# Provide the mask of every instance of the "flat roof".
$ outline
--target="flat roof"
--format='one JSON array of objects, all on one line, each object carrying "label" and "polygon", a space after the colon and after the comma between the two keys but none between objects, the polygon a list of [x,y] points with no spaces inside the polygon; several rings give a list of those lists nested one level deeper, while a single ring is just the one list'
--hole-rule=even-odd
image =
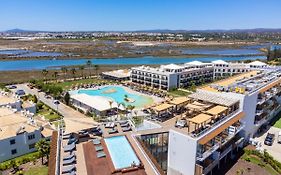
[{"label": "flat roof", "polygon": [[205,122],[211,119],[212,117],[213,119],[213,116],[202,113],[192,118],[188,119],[188,121],[193,123],[200,124]]},{"label": "flat roof", "polygon": [[206,111],[206,113],[213,115],[217,115],[227,110],[228,108],[224,106],[218,105]]},{"label": "flat roof", "polygon": [[197,90],[197,92],[189,95],[188,97],[195,99],[204,101],[220,105],[225,106],[230,106],[238,102],[240,100],[225,96],[224,96],[220,93],[213,92],[202,90]]},{"label": "flat roof", "polygon": [[13,103],[17,101],[18,100],[10,96],[2,95],[0,93],[0,105],[5,105],[11,103]]},{"label": "flat roof", "polygon": [[[114,101],[108,98],[100,96],[92,96],[85,94],[81,93],[83,94],[77,94],[71,95],[71,98],[76,100],[99,111],[104,111],[109,110],[113,108],[118,108],[118,104]],[[109,101],[112,101],[112,105],[110,107]],[[120,107],[119,108],[120,110]]]},{"label": "flat roof", "polygon": [[158,112],[166,110],[172,107],[173,107],[173,105],[166,103],[162,103],[164,104],[161,104],[157,106],[153,107],[153,111],[154,110]]},{"label": "flat roof", "polygon": [[258,71],[252,71],[248,72],[236,75],[225,79],[214,83],[215,84],[221,86],[228,86],[240,80],[244,79],[249,78],[258,74],[260,72]]},{"label": "flat roof", "polygon": [[122,70],[117,70],[105,72],[102,72],[102,74],[107,75],[112,77],[121,78],[125,78],[130,77],[130,71],[126,69]]}]

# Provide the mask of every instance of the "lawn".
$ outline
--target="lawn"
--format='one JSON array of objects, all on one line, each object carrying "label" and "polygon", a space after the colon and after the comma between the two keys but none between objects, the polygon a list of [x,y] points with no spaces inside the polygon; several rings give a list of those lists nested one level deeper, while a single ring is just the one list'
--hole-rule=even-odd
[{"label": "lawn", "polygon": [[36,167],[32,168],[25,172],[24,171],[24,175],[48,175],[48,167],[46,166],[39,166],[41,167]]},{"label": "lawn", "polygon": [[70,89],[72,85],[80,84],[84,84],[97,83],[105,82],[108,80],[94,79],[82,79],[78,80],[70,81],[58,83],[56,84],[61,87],[65,90],[66,90]]},{"label": "lawn", "polygon": [[184,96],[190,95],[189,94],[191,93],[184,91],[180,90],[176,89],[178,90],[173,90],[168,92],[170,96],[171,95],[175,97]]},{"label": "lawn", "polygon": [[246,160],[247,161],[257,165],[266,169],[268,173],[269,172],[272,175],[278,175],[279,173],[274,170],[270,165],[266,163],[261,159],[258,157],[254,155],[247,155],[245,153],[242,157],[242,159]]},{"label": "lawn", "polygon": [[45,119],[49,120],[51,122],[57,120],[61,119],[60,118],[60,115],[56,113],[56,112],[48,107],[49,106],[44,105],[43,108],[38,110],[37,113],[37,114],[41,115],[45,117]]}]

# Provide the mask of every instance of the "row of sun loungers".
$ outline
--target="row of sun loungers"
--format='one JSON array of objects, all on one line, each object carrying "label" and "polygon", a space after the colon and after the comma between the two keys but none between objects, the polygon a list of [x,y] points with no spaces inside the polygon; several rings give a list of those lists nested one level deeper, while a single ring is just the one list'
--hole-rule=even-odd
[{"label": "row of sun loungers", "polygon": [[94,141],[92,141],[95,146],[95,149],[97,154],[97,158],[107,157],[106,156],[106,155],[103,150],[104,150],[103,146],[101,144],[100,139],[96,139],[98,138],[94,139],[92,140]]},{"label": "row of sun loungers", "polygon": [[62,164],[62,174],[75,175],[76,175],[76,166],[73,164],[76,164],[76,155],[73,151],[77,150],[76,149],[76,144],[78,141],[78,139],[73,136],[75,135],[71,134],[64,134],[63,137],[64,140],[67,140],[67,145],[64,146],[63,149],[65,153],[69,153],[69,154],[63,157]]}]

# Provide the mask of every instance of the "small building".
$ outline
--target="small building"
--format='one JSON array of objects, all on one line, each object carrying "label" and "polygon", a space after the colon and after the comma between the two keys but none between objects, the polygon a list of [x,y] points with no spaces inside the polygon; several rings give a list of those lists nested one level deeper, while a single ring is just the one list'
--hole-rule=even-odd
[{"label": "small building", "polygon": [[97,115],[104,116],[109,112],[115,109],[124,110],[124,108],[122,105],[118,104],[110,99],[105,97],[99,96],[92,96],[85,94],[73,94],[75,95],[71,95],[71,104],[75,107],[87,113],[87,112],[94,113]]},{"label": "small building", "polygon": [[117,70],[106,72],[102,72],[102,76],[104,79],[108,79],[118,81],[130,80],[130,76],[131,74],[130,70],[124,69],[126,70]]}]

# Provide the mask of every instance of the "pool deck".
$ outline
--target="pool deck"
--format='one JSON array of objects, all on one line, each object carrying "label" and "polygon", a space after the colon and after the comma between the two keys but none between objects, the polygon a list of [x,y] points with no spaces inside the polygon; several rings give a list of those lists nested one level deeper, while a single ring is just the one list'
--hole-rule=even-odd
[{"label": "pool deck", "polygon": [[103,146],[106,157],[101,158],[97,158],[94,144],[91,142],[90,142],[83,144],[83,149],[84,153],[85,161],[87,172],[87,174],[96,175],[141,175],[145,175],[147,174],[145,170],[146,169],[139,169],[141,168],[135,169],[131,170],[133,171],[123,172],[114,172],[115,170],[112,160],[111,160],[109,152],[103,139],[101,141],[101,145]]}]

